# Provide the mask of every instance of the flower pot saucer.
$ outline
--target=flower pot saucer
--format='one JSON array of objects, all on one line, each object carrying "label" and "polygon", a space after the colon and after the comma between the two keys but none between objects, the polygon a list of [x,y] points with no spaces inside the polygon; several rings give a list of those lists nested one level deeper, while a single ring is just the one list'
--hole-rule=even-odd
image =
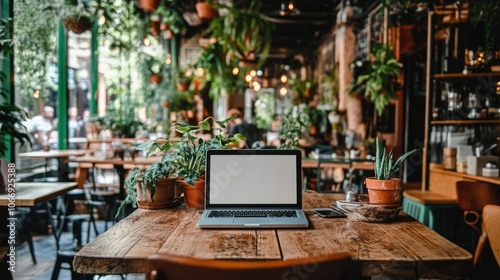
[{"label": "flower pot saucer", "polygon": [[370,203],[366,203],[370,206],[373,206],[389,208],[395,208],[400,207],[403,205],[399,203],[393,204],[384,204]]},{"label": "flower pot saucer", "polygon": [[351,201],[341,200],[337,200],[336,203],[337,207],[338,207],[346,211],[351,211],[355,209],[363,204],[366,204],[366,202],[362,201]]}]

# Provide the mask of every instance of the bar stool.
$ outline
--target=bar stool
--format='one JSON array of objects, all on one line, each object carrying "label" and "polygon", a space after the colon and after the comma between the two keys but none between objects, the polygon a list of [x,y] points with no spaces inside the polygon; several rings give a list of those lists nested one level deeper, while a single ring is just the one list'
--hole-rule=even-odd
[{"label": "bar stool", "polygon": [[485,206],[490,204],[495,205],[500,205],[500,188],[497,186],[483,182],[465,181],[458,181],[456,184],[458,204],[460,208],[464,213],[463,219],[465,223],[475,230],[481,237],[479,238],[474,254],[473,266],[476,266],[485,244],[488,239],[481,236],[486,236],[486,235],[482,226],[482,211]]}]

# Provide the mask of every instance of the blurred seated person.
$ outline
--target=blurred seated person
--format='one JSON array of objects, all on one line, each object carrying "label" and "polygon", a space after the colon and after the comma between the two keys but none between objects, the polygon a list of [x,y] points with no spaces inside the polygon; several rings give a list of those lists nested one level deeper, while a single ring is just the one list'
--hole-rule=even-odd
[{"label": "blurred seated person", "polygon": [[41,114],[34,117],[30,120],[27,126],[34,139],[33,150],[49,149],[52,142],[51,139],[58,136],[55,134],[54,115],[54,108],[50,106],[45,106]]},{"label": "blurred seated person", "polygon": [[248,139],[245,141],[241,141],[239,147],[240,148],[257,148],[257,147],[265,144],[262,140],[262,134],[255,124],[248,123],[241,118],[242,113],[239,109],[233,108],[228,111],[227,116],[228,118],[235,117],[232,121],[228,123],[228,135],[235,135],[236,133],[240,133]]}]

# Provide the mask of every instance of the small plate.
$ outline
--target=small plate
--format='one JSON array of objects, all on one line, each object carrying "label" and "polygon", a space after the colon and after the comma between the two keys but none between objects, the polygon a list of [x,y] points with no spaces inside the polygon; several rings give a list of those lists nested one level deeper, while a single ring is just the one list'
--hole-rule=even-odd
[{"label": "small plate", "polygon": [[360,206],[363,202],[361,201],[351,201],[341,200],[337,200],[336,203],[338,207],[346,211],[351,211],[356,208]]}]

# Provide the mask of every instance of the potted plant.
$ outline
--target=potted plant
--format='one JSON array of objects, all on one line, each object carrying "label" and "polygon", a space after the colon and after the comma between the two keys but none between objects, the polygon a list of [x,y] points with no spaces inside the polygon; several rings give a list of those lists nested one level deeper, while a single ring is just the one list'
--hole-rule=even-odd
[{"label": "potted plant", "polygon": [[187,25],[182,15],[176,7],[179,3],[175,0],[163,0],[161,4],[155,12],[155,15],[161,16],[161,23],[162,29],[166,34],[167,39],[171,39],[174,34],[184,34],[187,30]]},{"label": "potted plant", "polygon": [[177,69],[176,78],[176,85],[178,90],[182,92],[187,91],[189,88],[191,81],[193,78],[194,74],[192,69]]},{"label": "potted plant", "polygon": [[396,99],[397,95],[395,91],[395,82],[401,68],[400,64],[395,57],[392,48],[388,45],[382,44],[373,46],[374,53],[371,56],[371,61],[361,74],[351,86],[349,90],[351,92],[364,92],[364,96],[373,103],[379,116],[383,113],[385,106],[392,100]]},{"label": "potted plant", "polygon": [[[151,152],[157,150],[166,151],[161,162],[168,162],[175,175],[179,176],[178,185],[183,187],[185,203],[188,207],[195,208],[203,207],[205,194],[204,191],[204,176],[206,160],[206,151],[209,149],[227,149],[232,145],[237,146],[239,140],[245,141],[246,139],[242,134],[236,134],[230,138],[223,135],[223,130],[234,117],[229,118],[221,121],[217,121],[212,117],[208,117],[196,125],[192,125],[185,123],[176,123],[170,128],[182,134],[180,140],[176,142],[172,142],[167,139],[154,140],[144,143],[141,148]],[[209,139],[205,139],[200,133],[210,131],[215,130],[215,135]],[[211,125],[212,121],[216,123],[216,127]],[[157,144],[160,142],[164,142],[164,144]]]},{"label": "potted plant", "polygon": [[224,51],[226,55],[226,60],[232,60],[236,57],[242,65],[240,66],[256,65],[256,68],[260,67],[267,57],[272,42],[271,33],[274,26],[270,21],[264,19],[260,11],[262,5],[260,1],[250,1],[250,5],[244,8],[240,7],[234,7],[221,4],[216,5],[220,9],[222,8],[228,11],[225,15],[214,18],[211,22],[207,32],[219,42],[221,42]]},{"label": "potted plant", "polygon": [[311,126],[309,115],[307,111],[307,107],[303,104],[292,107],[286,114],[281,115],[281,125],[278,131],[278,136],[282,143],[277,147],[280,149],[300,149],[299,141],[305,137],[307,129]]},{"label": "potted plant", "polygon": [[375,177],[366,178],[365,182],[368,192],[369,200],[370,204],[387,205],[401,204],[401,192],[400,179],[395,177],[403,161],[419,149],[415,149],[404,154],[394,162],[393,159],[393,155],[392,151],[388,153],[386,151],[386,147],[380,143],[379,139],[376,137],[376,154],[374,166]]},{"label": "potted plant", "polygon": [[214,18],[218,15],[217,10],[216,8],[212,6],[212,1],[198,1],[195,6],[197,13],[198,17],[203,20],[210,20]]},{"label": "potted plant", "polygon": [[76,0],[60,0],[55,2],[55,4],[48,7],[48,9],[53,11],[57,13],[62,20],[64,26],[69,30],[77,34],[80,34],[88,30],[92,27],[92,23],[94,19],[94,15],[90,13],[88,7],[84,6],[84,1]]},{"label": "potted plant", "polygon": [[139,0],[138,3],[138,5],[142,10],[147,11],[154,11],[158,8],[160,4],[160,0]]}]

